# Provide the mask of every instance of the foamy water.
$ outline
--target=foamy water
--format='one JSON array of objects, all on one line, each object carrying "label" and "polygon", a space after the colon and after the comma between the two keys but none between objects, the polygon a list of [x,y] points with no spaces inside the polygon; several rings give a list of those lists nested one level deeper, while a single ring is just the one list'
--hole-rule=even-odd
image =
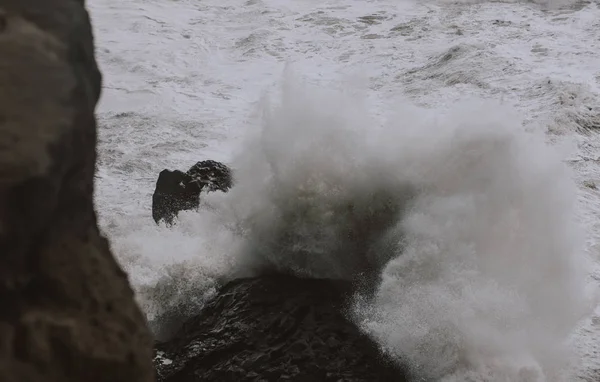
[{"label": "foamy water", "polygon": [[[105,75],[105,88],[98,115],[101,122],[97,201],[102,226],[130,277],[157,333],[168,333],[181,317],[195,313],[221,282],[233,277],[274,269],[317,277],[370,277],[375,292],[357,297],[352,313],[356,321],[420,380],[471,381],[597,381],[600,330],[592,310],[598,270],[597,238],[600,204],[594,182],[598,180],[598,78],[596,42],[600,36],[600,13],[595,3],[582,3],[551,10],[558,3],[458,3],[266,1],[228,2],[91,0],[89,4],[96,32],[99,61]],[[236,187],[228,194],[213,193],[206,197],[200,212],[183,212],[176,228],[157,227],[150,216],[151,195],[158,172],[164,168],[185,169],[202,158],[227,162],[236,170]]]}]

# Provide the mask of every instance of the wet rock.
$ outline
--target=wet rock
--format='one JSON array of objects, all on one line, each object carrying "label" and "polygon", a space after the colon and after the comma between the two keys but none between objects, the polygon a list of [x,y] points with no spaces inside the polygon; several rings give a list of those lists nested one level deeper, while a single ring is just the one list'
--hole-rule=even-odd
[{"label": "wet rock", "polygon": [[165,221],[166,225],[172,225],[179,211],[188,210],[194,210],[199,207],[200,199],[200,194],[202,191],[207,192],[219,191],[226,192],[232,187],[232,178],[230,169],[222,163],[211,160],[199,161],[185,173],[178,170],[173,171],[164,169],[159,175],[153,196],[152,211],[153,218],[157,224],[161,221]]},{"label": "wet rock", "polygon": [[169,225],[172,225],[179,211],[197,209],[199,206],[199,195],[201,190],[188,174],[178,170],[172,171],[166,169],[160,172],[156,185],[152,200],[152,215],[154,220],[157,224],[163,220]]},{"label": "wet rock", "polygon": [[198,162],[188,170],[187,174],[192,178],[192,182],[198,185],[199,188],[208,192],[217,191],[227,192],[232,186],[232,178],[231,171],[225,164],[211,160],[206,160]]},{"label": "wet rock", "polygon": [[110,252],[108,242],[99,232],[93,201],[93,181],[96,159],[96,123],[94,111],[101,90],[101,75],[96,65],[91,27],[83,1],[63,0],[0,0],[0,171],[0,380],[4,382],[127,382],[154,381],[152,362],[152,338],[142,313],[136,304],[127,277]]},{"label": "wet rock", "polygon": [[156,344],[154,360],[159,382],[192,381],[276,381],[280,380],[303,381],[390,381],[400,382],[406,380],[403,371],[384,358],[376,345],[360,332],[354,324],[345,317],[344,310],[352,289],[350,283],[339,281],[297,278],[283,275],[272,275],[256,278],[240,279],[225,285],[197,316],[187,321],[170,340]]}]

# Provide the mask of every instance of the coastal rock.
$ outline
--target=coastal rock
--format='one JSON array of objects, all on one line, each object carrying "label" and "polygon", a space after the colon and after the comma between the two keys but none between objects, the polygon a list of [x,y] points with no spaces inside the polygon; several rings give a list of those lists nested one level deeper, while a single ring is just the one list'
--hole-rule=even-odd
[{"label": "coastal rock", "polygon": [[285,275],[271,275],[256,278],[238,279],[224,286],[198,315],[188,320],[170,340],[156,344],[154,361],[157,372],[157,379],[161,382],[194,381],[386,381],[402,382],[406,380],[404,372],[382,356],[377,346],[358,329],[344,314],[347,300],[351,296],[352,286],[349,282],[318,279],[303,279]]},{"label": "coastal rock", "polygon": [[193,210],[199,208],[199,195],[201,191],[197,183],[193,182],[192,178],[187,174],[178,170],[173,171],[165,169],[159,173],[152,199],[152,217],[157,224],[164,220],[167,225],[172,225],[179,211],[186,210]]},{"label": "coastal rock", "polygon": [[152,337],[143,315],[135,301],[127,276],[110,252],[108,241],[99,233],[93,199],[96,158],[96,122],[94,112],[101,90],[101,75],[96,65],[91,25],[83,1],[61,0],[0,0],[0,156],[0,381],[5,382],[147,382],[155,380],[152,362]]},{"label": "coastal rock", "polygon": [[189,169],[186,174],[191,177],[193,183],[197,184],[200,189],[209,192],[217,191],[227,192],[232,186],[232,176],[230,168],[219,162],[211,160],[199,161]]},{"label": "coastal rock", "polygon": [[231,171],[225,164],[211,160],[199,161],[194,165],[185,173],[178,170],[171,171],[166,169],[160,172],[155,188],[152,201],[152,215],[154,220],[158,225],[161,220],[168,225],[172,225],[180,210],[196,210],[199,206],[201,192],[209,192],[218,191],[227,192],[232,186],[232,180]]}]

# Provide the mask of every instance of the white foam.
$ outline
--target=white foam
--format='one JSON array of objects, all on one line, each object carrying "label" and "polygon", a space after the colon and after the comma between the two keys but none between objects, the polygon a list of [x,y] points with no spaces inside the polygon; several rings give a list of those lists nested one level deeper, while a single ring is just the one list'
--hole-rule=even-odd
[{"label": "white foam", "polygon": [[508,113],[499,106],[479,105],[450,114],[436,127],[421,126],[422,146],[417,145],[405,161],[421,169],[418,182],[425,185],[407,216],[397,226],[406,236],[400,256],[390,262],[384,272],[380,290],[372,305],[366,308],[365,326],[396,355],[410,362],[418,375],[428,380],[572,381],[573,375],[562,375],[575,354],[566,344],[582,318],[591,312],[591,296],[585,295],[589,262],[583,251],[583,234],[575,215],[576,187],[571,174],[553,150],[545,145],[543,137],[523,132],[519,119],[507,117]]},{"label": "white foam", "polygon": [[[408,361],[419,377],[436,380],[473,380],[557,381],[570,360],[567,340],[585,314],[590,314],[592,306],[585,293],[587,260],[582,249],[583,235],[575,217],[576,188],[572,175],[555,151],[544,143],[544,137],[525,132],[514,113],[495,103],[472,103],[436,119],[402,113],[381,128],[361,104],[340,94],[329,96],[288,83],[284,86],[281,104],[265,116],[263,129],[242,152],[236,190],[229,195],[235,200],[248,240],[240,254],[271,263],[281,270],[317,277],[350,277],[357,264],[372,264],[388,260],[376,298],[357,305],[357,313],[364,321],[364,326],[400,360]],[[382,219],[376,231],[361,237],[362,248],[352,243],[348,230],[358,226],[367,231],[375,216]],[[380,200],[385,200],[385,208],[377,209]],[[382,258],[368,258],[373,251]]]}]

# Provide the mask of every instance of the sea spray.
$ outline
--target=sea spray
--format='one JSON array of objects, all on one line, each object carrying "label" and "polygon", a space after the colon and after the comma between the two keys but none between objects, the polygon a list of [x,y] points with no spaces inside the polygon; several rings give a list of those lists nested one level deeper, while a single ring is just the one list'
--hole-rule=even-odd
[{"label": "sea spray", "polygon": [[575,215],[576,188],[570,172],[556,151],[545,144],[544,137],[523,131],[519,119],[508,110],[494,103],[477,102],[464,105],[433,124],[404,116],[413,122],[412,134],[421,135],[421,139],[405,138],[405,130],[392,123],[392,135],[398,143],[399,160],[414,167],[405,179],[411,184],[422,185],[408,212],[398,222],[396,228],[405,237],[396,257],[385,267],[376,297],[356,305],[356,313],[364,328],[393,354],[408,363],[416,377],[426,381],[512,381],[517,382],[572,381],[567,371],[571,355],[567,340],[579,321],[592,307],[585,293],[587,261],[582,252],[583,236]]},{"label": "sea spray", "polygon": [[570,172],[554,149],[545,144],[543,136],[525,132],[517,114],[493,102],[468,102],[448,113],[399,105],[386,123],[373,115],[360,93],[327,91],[300,83],[290,75],[283,80],[280,98],[266,97],[260,105],[261,111],[231,163],[235,174],[235,187],[227,194],[208,193],[199,212],[182,212],[177,230],[204,243],[201,250],[182,267],[174,270],[172,280],[142,288],[142,300],[176,295],[177,304],[192,305],[178,310],[189,314],[203,305],[197,296],[209,296],[212,287],[233,278],[277,271],[301,276],[352,279],[366,277],[369,294],[358,296],[352,310],[354,319],[399,362],[410,367],[417,380],[542,382],[570,381],[565,372],[571,354],[565,340],[590,307],[584,293],[587,274],[581,251],[583,237],[574,215],[576,191]]},{"label": "sea spray", "polygon": [[365,104],[343,94],[311,88],[288,78],[282,88],[281,103],[265,103],[261,128],[250,135],[236,162],[238,188],[230,194],[235,211],[246,230],[239,264],[311,277],[354,278],[364,270],[376,273],[376,297],[364,297],[354,310],[357,321],[401,362],[408,363],[415,376],[424,380],[471,381],[568,381],[567,368],[571,353],[566,340],[592,305],[584,293],[587,277],[582,249],[584,237],[575,217],[576,188],[570,172],[542,135],[525,131],[517,113],[493,102],[472,101],[432,118],[432,112],[402,106],[384,126],[371,116]]}]

